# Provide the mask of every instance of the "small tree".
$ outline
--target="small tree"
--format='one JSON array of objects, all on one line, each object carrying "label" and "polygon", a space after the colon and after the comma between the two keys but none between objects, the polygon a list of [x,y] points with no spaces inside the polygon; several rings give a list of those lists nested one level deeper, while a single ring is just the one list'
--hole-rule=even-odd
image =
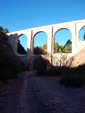
[{"label": "small tree", "polygon": [[44,44],[42,47],[44,53],[47,53],[47,44]]},{"label": "small tree", "polygon": [[0,31],[3,31],[3,27],[1,25],[0,27]]},{"label": "small tree", "polygon": [[43,47],[43,49],[47,49],[47,44],[44,44]]},{"label": "small tree", "polygon": [[64,45],[71,44],[72,43],[70,39],[66,42],[66,44]]},{"label": "small tree", "polygon": [[6,33],[4,34],[9,33],[8,29],[6,28],[4,28],[3,33]]},{"label": "small tree", "polygon": [[38,47],[34,48],[34,54],[38,55],[43,54],[44,54],[44,52],[42,48],[37,46]]},{"label": "small tree", "polygon": [[10,33],[9,32],[7,28],[2,29],[4,28],[1,26],[0,27],[0,31],[6,34],[6,33]]},{"label": "small tree", "polygon": [[66,53],[71,53],[72,51],[72,44],[66,44],[63,50],[65,54]]},{"label": "small tree", "polygon": [[61,46],[63,45],[59,46],[59,51],[57,52],[62,53],[63,53],[63,46]]},{"label": "small tree", "polygon": [[54,46],[54,52],[57,53],[58,53],[59,49],[59,44],[56,42]]},{"label": "small tree", "polygon": [[66,42],[66,43],[63,49],[64,53],[71,53],[72,51],[72,43],[70,39]]}]

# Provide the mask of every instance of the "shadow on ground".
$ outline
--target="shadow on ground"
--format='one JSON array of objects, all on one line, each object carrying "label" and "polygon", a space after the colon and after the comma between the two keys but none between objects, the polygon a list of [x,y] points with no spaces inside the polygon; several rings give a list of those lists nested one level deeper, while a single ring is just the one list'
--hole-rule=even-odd
[{"label": "shadow on ground", "polygon": [[[85,64],[81,65],[77,67],[72,67],[68,66],[70,67],[65,66],[59,67],[55,67],[50,64],[49,64],[48,60],[46,60],[41,57],[39,58],[38,58],[34,60],[34,69],[38,71],[37,72],[36,76],[44,76],[48,77],[46,76],[50,77],[48,76],[53,77],[54,76],[58,77],[62,77],[62,78],[59,82],[60,84],[65,86],[68,87],[70,86],[75,87],[79,87],[85,84]],[[50,65],[51,67],[51,69],[47,69],[47,65]]]}]

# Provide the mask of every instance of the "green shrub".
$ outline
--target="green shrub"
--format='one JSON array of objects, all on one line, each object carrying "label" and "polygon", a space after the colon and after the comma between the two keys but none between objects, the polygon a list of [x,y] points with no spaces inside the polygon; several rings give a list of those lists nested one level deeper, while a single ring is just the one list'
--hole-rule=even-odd
[{"label": "green shrub", "polygon": [[36,58],[33,62],[34,69],[38,71],[38,74],[44,74],[42,73],[46,70],[47,66],[47,62],[49,62],[41,57],[37,58]]},{"label": "green shrub", "polygon": [[68,70],[63,74],[63,78],[62,79],[60,82],[60,84],[62,84],[66,86],[80,87],[81,85],[85,84],[85,65],[81,65],[81,66],[74,68],[68,68]]}]

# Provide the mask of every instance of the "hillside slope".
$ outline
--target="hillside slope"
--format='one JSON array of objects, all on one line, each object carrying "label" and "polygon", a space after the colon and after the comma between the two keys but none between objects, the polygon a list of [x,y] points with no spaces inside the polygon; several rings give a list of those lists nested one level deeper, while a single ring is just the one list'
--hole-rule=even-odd
[{"label": "hillside slope", "polygon": [[85,64],[85,48],[83,48],[80,52],[76,54],[73,58],[74,59],[72,63],[73,65],[77,66]]},{"label": "hillside slope", "polygon": [[0,32],[0,81],[6,81],[11,78],[16,77],[16,74],[19,72],[23,71],[25,69],[24,65],[17,57],[13,52],[12,50],[7,43],[7,37],[4,33]]},{"label": "hillside slope", "polygon": [[80,65],[84,65],[85,63],[85,48],[82,49],[82,50],[77,53],[77,54],[72,57],[67,61],[66,66],[77,67]]}]

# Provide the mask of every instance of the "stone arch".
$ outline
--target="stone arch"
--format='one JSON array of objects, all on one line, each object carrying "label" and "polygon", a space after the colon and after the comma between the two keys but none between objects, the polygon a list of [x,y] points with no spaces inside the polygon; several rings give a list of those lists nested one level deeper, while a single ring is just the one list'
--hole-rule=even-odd
[{"label": "stone arch", "polygon": [[78,36],[79,34],[79,33],[81,30],[82,29],[85,27],[85,20],[80,20],[82,21],[76,22],[76,32]]},{"label": "stone arch", "polygon": [[[36,36],[40,33],[44,33],[45,34],[47,38],[47,42],[46,42],[48,45],[48,35],[45,31],[41,30],[36,32],[35,32],[33,36],[33,54],[34,52],[34,40]],[[47,51],[47,50],[46,49],[46,51]]]},{"label": "stone arch", "polygon": [[[85,33],[84,31],[85,30],[85,25],[82,25],[78,31],[77,34],[78,32],[77,36],[78,35],[77,41],[78,39],[77,46],[77,51],[79,51],[85,47],[85,40],[83,40],[84,38],[83,39],[84,34],[81,33]],[[82,29],[84,28],[84,30]]]},{"label": "stone arch", "polygon": [[25,35],[27,38],[28,39],[27,35],[24,33],[20,33],[22,34],[18,34],[18,38],[17,39],[21,38],[20,37],[20,36]]},{"label": "stone arch", "polygon": [[[81,40],[80,37],[80,33],[83,29],[84,28],[85,30],[85,24],[84,26],[80,28],[78,35],[79,37],[79,42]],[[85,33],[85,32],[84,31],[84,33]],[[82,38],[83,40],[83,37]]]},{"label": "stone arch", "polygon": [[78,34],[79,34],[81,30],[85,27],[85,25],[84,25],[79,29]]},{"label": "stone arch", "polygon": [[47,38],[48,36],[48,35],[45,31],[41,30],[43,31],[39,31],[34,34],[33,38],[33,40],[35,36],[39,33],[43,32],[47,34]]},{"label": "stone arch", "polygon": [[[25,40],[27,44],[28,42],[28,38],[26,34],[22,33],[18,35],[17,40],[17,54],[18,52],[18,48],[19,38],[22,36],[25,36]],[[23,48],[24,48],[22,44],[21,44]],[[22,37],[22,38],[23,38],[24,37]],[[27,48],[27,47],[26,46],[26,48]],[[23,53],[22,52],[22,54],[23,54]]]},{"label": "stone arch", "polygon": [[26,34],[19,34],[17,39],[19,39],[20,35],[21,36]]},{"label": "stone arch", "polygon": [[72,34],[71,30],[68,28],[60,28],[57,30],[56,31],[54,34],[54,38],[56,34],[56,33],[61,30],[65,29],[69,31],[70,31],[71,35]]},{"label": "stone arch", "polygon": [[[66,32],[66,33],[69,33],[70,37],[68,37],[67,42],[70,39],[71,42],[72,42],[72,33],[70,29],[65,27],[64,28],[60,28],[56,30],[56,32],[54,33],[54,48],[53,49],[55,48],[55,37],[58,32],[62,30],[67,30],[62,32]],[[66,43],[66,42],[64,43],[63,48]],[[72,44],[70,45],[72,50]],[[62,48],[62,46],[58,43],[59,45]],[[62,54],[64,51],[61,51]],[[54,51],[55,54],[55,51]],[[71,51],[71,52],[73,52]],[[66,40],[65,40],[66,41]]]}]

